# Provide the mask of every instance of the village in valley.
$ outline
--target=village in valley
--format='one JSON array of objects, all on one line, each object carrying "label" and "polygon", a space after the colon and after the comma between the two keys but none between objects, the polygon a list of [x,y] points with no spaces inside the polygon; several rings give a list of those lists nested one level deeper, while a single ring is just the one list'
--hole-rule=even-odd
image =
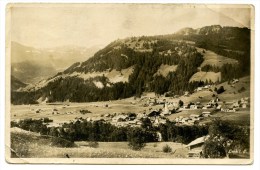
[{"label": "village in valley", "polygon": [[[171,97],[167,97],[167,94],[163,95],[156,95],[153,93],[146,93],[139,98],[137,97],[131,97],[131,98],[105,102],[77,103],[68,102],[58,103],[47,103],[44,101],[37,105],[19,106],[20,109],[15,109],[12,115],[12,121],[18,123],[22,118],[31,117],[34,119],[45,119],[52,120],[44,123],[48,128],[61,128],[64,124],[87,121],[88,122],[100,122],[108,123],[116,127],[144,127],[144,120],[148,121],[150,126],[155,127],[159,127],[160,124],[165,124],[168,122],[172,122],[176,126],[206,126],[206,124],[216,119],[230,120],[235,118],[238,119],[245,119],[240,121],[249,121],[250,109],[250,104],[249,91],[243,91],[243,95],[236,93],[236,89],[246,89],[249,85],[248,77],[240,79],[233,79],[231,82],[218,85],[212,84],[202,86],[195,89],[192,93],[185,91],[182,96],[180,95],[175,95]],[[203,145],[209,136],[205,135],[197,138],[186,145],[182,145],[182,147],[187,149],[186,154],[180,157],[190,157],[197,158],[201,157]],[[162,136],[160,132],[156,132],[156,138],[157,142],[163,142]],[[121,107],[127,107],[123,113]],[[23,114],[23,112],[29,113],[31,114]],[[224,96],[232,96],[230,97],[221,97]],[[231,100],[225,100],[226,98]]]}]

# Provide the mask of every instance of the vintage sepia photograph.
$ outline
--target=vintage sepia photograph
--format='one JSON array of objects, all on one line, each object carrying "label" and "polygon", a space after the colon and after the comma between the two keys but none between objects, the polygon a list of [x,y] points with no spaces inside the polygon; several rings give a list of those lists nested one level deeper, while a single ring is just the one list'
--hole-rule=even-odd
[{"label": "vintage sepia photograph", "polygon": [[6,160],[10,163],[63,163],[86,164],[252,164],[254,156],[254,63],[254,8],[251,4],[235,5],[221,4],[217,5],[203,4],[141,4],[85,3],[79,4],[15,3],[6,5],[6,139],[5,144]]}]

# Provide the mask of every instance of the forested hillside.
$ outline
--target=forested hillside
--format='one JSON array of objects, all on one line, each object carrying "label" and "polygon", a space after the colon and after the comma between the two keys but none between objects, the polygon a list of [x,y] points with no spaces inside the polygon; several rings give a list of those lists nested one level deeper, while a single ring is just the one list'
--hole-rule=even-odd
[{"label": "forested hillside", "polygon": [[239,65],[224,65],[223,68],[210,68],[206,66],[208,68],[201,68],[210,71],[215,71],[220,70],[223,75],[223,81],[230,79],[230,77],[238,77],[250,74],[250,48],[251,46],[250,29],[246,28],[230,27],[222,27],[218,25],[213,26],[209,26],[194,30],[192,28],[189,33],[183,34],[183,32],[178,32],[180,33],[174,35],[173,37],[180,40],[186,40],[195,42],[195,46],[206,49],[210,50],[220,55],[230,58],[238,60]]},{"label": "forested hillside", "polygon": [[[61,101],[82,102],[111,100],[135,96],[139,96],[144,92],[154,92],[158,94],[162,94],[167,92],[172,95],[182,94],[186,91],[192,91],[198,86],[206,82],[189,82],[190,78],[197,72],[203,61],[203,53],[197,51],[197,47],[213,51],[218,54],[237,60],[239,64],[225,64],[221,67],[206,65],[201,68],[202,71],[206,71],[221,72],[223,78],[219,81],[224,81],[250,74],[250,30],[245,28],[238,28],[214,26],[210,26],[195,30],[191,29],[182,30],[174,34],[169,35],[133,37],[117,40],[111,43],[103,49],[94,54],[94,56],[84,62],[77,62],[64,71],[59,73],[55,76],[48,79],[31,87],[24,88],[24,91],[12,92],[12,104],[35,103],[40,97],[47,98],[49,102]],[[110,75],[119,79],[112,79]]]}]

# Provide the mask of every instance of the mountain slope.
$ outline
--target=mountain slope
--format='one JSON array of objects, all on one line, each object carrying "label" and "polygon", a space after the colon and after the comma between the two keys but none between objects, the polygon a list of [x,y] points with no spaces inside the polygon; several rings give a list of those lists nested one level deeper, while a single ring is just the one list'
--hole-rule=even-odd
[{"label": "mountain slope", "polygon": [[58,71],[62,71],[74,62],[79,61],[84,61],[94,54],[98,50],[96,47],[92,48],[75,47],[69,46],[60,47],[45,49],[39,49],[23,45],[16,42],[11,42],[11,71],[14,76],[22,80],[27,83],[35,83],[41,80],[57,74]]},{"label": "mountain slope", "polygon": [[[249,50],[251,45],[240,43],[242,37],[247,42],[250,38],[248,29],[240,28],[213,26],[209,26],[194,30],[191,28],[182,30],[174,34],[169,35],[133,37],[129,38],[116,40],[94,54],[94,56],[83,62],[76,62],[65,70],[57,74],[34,85],[28,86],[20,92],[12,93],[12,102],[16,104],[25,103],[29,103],[40,98],[47,98],[48,102],[63,101],[69,100],[73,102],[83,102],[118,99],[133,96],[139,96],[145,91],[147,92],[152,91],[158,94],[162,94],[166,92],[171,92],[171,94],[182,94],[186,91],[192,91],[204,82],[211,82],[204,79],[199,78],[197,81],[189,81],[199,70],[198,69],[204,61],[203,52],[199,51],[197,47],[208,50],[212,50],[217,54],[233,59],[236,64],[225,63],[216,66],[206,65],[201,68],[202,71],[213,72],[221,74],[221,81],[226,81],[235,77],[240,77],[248,74],[248,68],[243,68],[249,63],[245,62],[250,60]],[[242,44],[239,50],[235,44]],[[200,42],[206,42],[205,44]]]},{"label": "mountain slope", "polygon": [[[181,40],[186,40],[195,42],[195,46],[210,50],[220,55],[231,58],[239,60],[246,63],[248,67],[250,63],[247,62],[250,60],[250,46],[251,48],[250,41],[250,29],[246,28],[230,27],[222,27],[218,25],[214,25],[212,26],[207,26],[202,28],[194,29],[189,29],[189,33],[188,34],[184,31],[180,31],[175,34],[169,36],[169,37]],[[243,56],[248,56],[246,57]]]},{"label": "mountain slope", "polygon": [[14,91],[24,87],[28,85],[24,83],[17,79],[16,77],[12,76],[11,77],[11,91]]}]

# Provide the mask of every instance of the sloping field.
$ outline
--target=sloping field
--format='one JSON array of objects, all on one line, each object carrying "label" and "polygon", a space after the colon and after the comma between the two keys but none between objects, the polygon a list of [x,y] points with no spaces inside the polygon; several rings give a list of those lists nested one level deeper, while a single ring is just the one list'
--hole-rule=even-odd
[{"label": "sloping field", "polygon": [[[19,155],[17,157],[30,158],[66,158],[66,155],[72,158],[165,158],[186,157],[188,150],[183,144],[170,142],[165,142],[149,143],[140,151],[135,151],[130,149],[127,142],[98,142],[99,144],[98,148],[92,148],[85,145],[89,142],[82,141],[80,142],[75,142],[76,146],[71,148],[62,148],[58,147],[50,146],[50,140],[45,138],[41,136],[35,135],[31,133],[21,133],[15,129],[15,131],[11,130],[11,135],[13,154]],[[162,148],[167,144],[172,148],[172,152],[168,153],[163,153]]]},{"label": "sloping field", "polygon": [[205,80],[210,81],[210,80],[214,83],[218,81],[221,81],[221,72],[216,73],[214,72],[205,72],[201,71],[196,73],[190,78],[189,82],[196,81],[205,81],[203,82],[207,81]]},{"label": "sloping field", "polygon": [[[250,77],[248,76],[242,78],[241,79],[240,77],[239,82],[233,85],[229,84],[226,82],[216,85],[217,86],[213,85],[211,88],[213,92],[214,90],[214,89],[223,86],[225,90],[223,93],[219,94],[218,95],[219,99],[223,100],[221,101],[232,102],[238,100],[239,100],[244,97],[250,97]],[[189,102],[190,101],[194,102],[198,101],[203,103],[203,102],[211,100],[212,98],[213,93],[216,93],[206,90],[207,91],[202,91],[196,92],[192,94],[188,97],[183,96],[179,98],[185,102]],[[238,91],[243,88],[244,88],[244,91],[240,92]],[[200,97],[202,97],[201,99],[197,99]]]},{"label": "sloping field", "polygon": [[[35,84],[30,84],[24,88],[21,89],[21,91],[26,91],[35,90],[39,89],[48,85],[48,83],[52,82],[62,77],[64,78],[69,76],[72,77],[77,77],[85,79],[85,80],[99,76],[103,76],[103,75],[108,78],[111,83],[124,82],[128,82],[128,80],[129,76],[133,73],[134,67],[135,66],[131,66],[131,67],[124,69],[123,69],[120,71],[118,71],[114,69],[110,71],[99,72],[85,73],[87,74],[75,72],[71,74],[66,74],[58,76],[55,77],[47,80],[43,80]],[[100,86],[98,85],[96,86],[100,88]]]},{"label": "sloping field", "polygon": [[205,50],[204,49],[205,53],[203,53],[203,49],[199,48],[196,48],[198,52],[200,52],[203,56],[204,60],[202,64],[201,63],[201,67],[206,66],[204,65],[209,65],[221,67],[223,65],[228,63],[231,64],[238,64],[238,61],[234,59],[228,58],[217,54],[209,50]]},{"label": "sloping field", "polygon": [[119,82],[128,82],[128,78],[130,74],[131,75],[134,69],[134,68],[132,65],[131,67],[124,69],[123,69],[120,71],[118,71],[114,69],[110,71],[99,72],[85,73],[87,74],[79,73],[75,73],[67,76],[76,76],[82,78],[86,80],[86,79],[93,78],[99,76],[103,76],[103,75],[108,78],[110,82],[114,83]]},{"label": "sloping field", "polygon": [[163,75],[161,76],[166,77],[169,73],[170,72],[175,72],[177,68],[177,65],[166,65],[162,64],[159,68],[155,74],[156,75]]},{"label": "sloping field", "polygon": [[[215,87],[220,88],[218,87],[223,86],[225,90],[223,93],[219,94],[219,96],[227,101],[238,100],[242,98],[243,97],[250,97],[250,78],[249,76],[245,76],[247,77],[240,78],[238,83],[234,84],[235,85],[230,85],[226,82],[220,84]],[[241,92],[238,91],[242,88],[243,88],[244,86],[245,90]]]}]

